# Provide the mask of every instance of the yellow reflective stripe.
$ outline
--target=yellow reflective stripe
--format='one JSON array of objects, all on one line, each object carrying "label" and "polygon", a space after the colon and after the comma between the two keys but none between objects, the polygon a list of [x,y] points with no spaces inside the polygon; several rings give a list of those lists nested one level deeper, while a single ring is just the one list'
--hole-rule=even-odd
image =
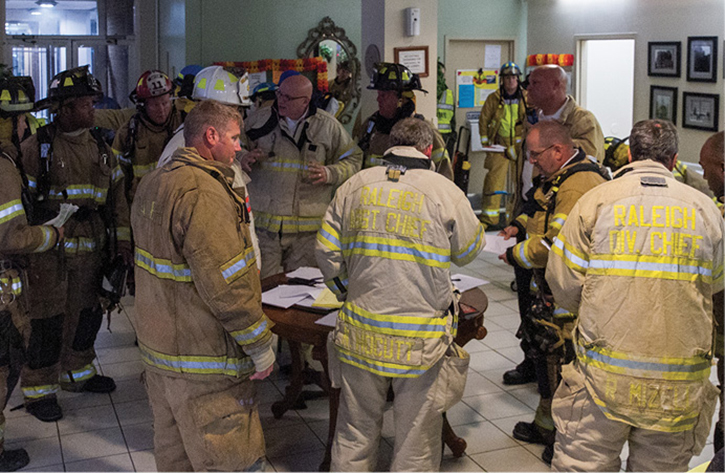
[{"label": "yellow reflective stripe", "polygon": [[112,173],[112,180],[114,183],[121,179],[124,175],[122,168],[117,164]]},{"label": "yellow reflective stripe", "polygon": [[712,274],[713,274],[712,279],[712,284],[718,286],[722,286],[724,279],[724,266],[725,265],[721,264],[717,266],[717,267],[713,269]]},{"label": "yellow reflective stripe", "polygon": [[116,230],[116,236],[119,241],[130,241],[131,239],[131,231],[129,227],[117,227]]},{"label": "yellow reflective stripe", "polygon": [[60,378],[61,383],[67,383],[85,381],[91,378],[97,374],[94,364],[88,364],[83,367],[79,369],[75,370],[61,372],[59,379]]},{"label": "yellow reflective stripe", "polygon": [[99,203],[105,203],[108,189],[104,188],[96,187],[92,185],[76,184],[64,188],[53,186],[50,190],[48,196],[51,199],[57,199],[64,200],[63,190],[67,195],[69,200],[91,199]]},{"label": "yellow reflective stripe", "polygon": [[274,233],[281,231],[284,233],[292,233],[315,232],[319,230],[321,226],[321,217],[309,217],[279,216],[255,210],[254,217],[255,228],[260,228],[268,231]]},{"label": "yellow reflective stripe", "polygon": [[321,227],[317,234],[317,240],[333,251],[340,251],[341,245],[339,238],[339,233],[335,230],[327,223],[323,222]]},{"label": "yellow reflective stripe", "polygon": [[563,235],[559,234],[554,240],[552,247],[552,252],[562,258],[566,266],[578,272],[585,274],[589,266],[589,260],[587,256],[581,252],[575,249],[567,243],[565,238]]},{"label": "yellow reflective stripe", "polygon": [[0,206],[0,225],[12,219],[20,216],[25,214],[24,208],[20,199],[16,199],[11,201]]},{"label": "yellow reflective stripe", "polygon": [[377,257],[395,260],[416,262],[427,266],[445,268],[450,267],[450,249],[424,245],[414,242],[389,238],[375,237],[358,234],[351,237],[342,238],[342,250],[344,256],[359,255]]},{"label": "yellow reflective stripe", "polygon": [[[671,416],[665,416],[658,412],[656,419],[647,419],[653,421],[647,423],[647,429],[652,430],[666,432],[680,432],[693,429],[699,417],[699,412],[697,411],[685,415]],[[610,419],[624,422],[633,425],[639,425],[643,424],[641,416],[635,419],[623,414],[612,412],[605,403],[595,396],[592,396],[595,403],[599,406],[606,417]]]},{"label": "yellow reflective stripe", "polygon": [[5,277],[0,277],[0,286],[2,286],[2,290],[0,292],[4,292],[5,287],[9,288],[11,293],[15,295],[20,295],[22,292],[22,283],[20,277],[13,277],[9,278]]},{"label": "yellow reflective stripe", "polygon": [[255,261],[254,247],[248,247],[239,254],[224,264],[220,268],[221,272],[227,284],[230,284],[247,273],[249,268]]},{"label": "yellow reflective stripe", "polygon": [[432,150],[431,157],[432,161],[437,164],[439,162],[447,155],[447,150],[442,147]]},{"label": "yellow reflective stripe", "polygon": [[337,346],[338,353],[338,357],[341,361],[351,365],[370,372],[376,374],[389,377],[408,377],[413,378],[418,377],[425,373],[430,367],[428,366],[410,366],[384,362],[366,358]]},{"label": "yellow reflective stripe", "polygon": [[84,253],[93,252],[97,250],[97,245],[94,239],[82,237],[77,237],[63,240],[64,250],[66,254],[72,255],[80,253]]},{"label": "yellow reflective stripe", "polygon": [[339,311],[339,318],[349,324],[372,332],[396,336],[418,338],[440,338],[447,333],[448,315],[438,317],[401,316],[376,314],[365,310],[348,300]]},{"label": "yellow reflective stripe", "polygon": [[232,337],[241,345],[245,345],[254,343],[263,338],[267,333],[269,326],[269,319],[264,315],[262,318],[249,327],[241,330],[231,332]]},{"label": "yellow reflective stripe", "polygon": [[[345,150],[338,158],[338,163],[346,159],[351,156],[354,152],[357,146],[355,142],[351,142]],[[341,168],[341,177],[344,181],[348,179],[356,172],[354,168],[346,167]]]},{"label": "yellow reflective stripe", "polygon": [[324,281],[325,284],[338,298],[344,296],[347,292],[348,285],[349,283],[347,273],[343,273],[333,278]]},{"label": "yellow reflective stripe", "polygon": [[512,253],[519,266],[529,269],[533,267],[533,263],[529,260],[531,238],[529,238],[523,242],[518,244],[513,247]]},{"label": "yellow reflective stripe", "polygon": [[141,178],[147,174],[155,169],[159,161],[155,161],[149,164],[141,165],[133,165],[133,173],[135,178]]},{"label": "yellow reflective stripe", "polygon": [[683,257],[639,255],[591,255],[587,274],[597,275],[653,278],[669,280],[694,281],[701,279],[707,283],[711,283],[713,279],[712,262]]},{"label": "yellow reflective stripe", "polygon": [[254,370],[254,365],[251,357],[237,358],[232,358],[225,356],[176,356],[168,355],[158,352],[147,347],[139,342],[139,348],[142,356],[142,360],[148,365],[159,369],[179,373],[200,374],[237,376]]},{"label": "yellow reflective stripe", "polygon": [[580,362],[608,372],[640,377],[670,380],[703,380],[708,378],[711,370],[711,361],[704,357],[638,357],[596,346],[584,346],[584,342],[579,338],[577,345],[577,357]]},{"label": "yellow reflective stripe", "polygon": [[559,231],[564,224],[568,216],[569,215],[561,213],[559,214],[554,215],[553,219],[549,222],[549,226]]},{"label": "yellow reflective stripe", "polygon": [[51,385],[30,386],[22,387],[23,394],[26,399],[38,399],[47,396],[55,394],[60,390],[60,385],[56,384],[49,384]]},{"label": "yellow reflective stripe", "polygon": [[51,226],[39,226],[43,234],[43,242],[32,252],[37,253],[46,251],[52,248],[55,244],[56,232]]},{"label": "yellow reflective stripe", "polygon": [[161,279],[167,279],[179,282],[192,282],[191,270],[189,266],[183,263],[175,264],[166,259],[156,258],[148,252],[136,246],[135,253],[135,265],[145,270],[151,274]]},{"label": "yellow reflective stripe", "polygon": [[473,239],[467,243],[461,251],[453,255],[452,258],[457,265],[462,266],[472,261],[477,255],[483,243],[484,228],[483,224],[479,224],[475,235]]},{"label": "yellow reflective stripe", "polygon": [[280,158],[277,157],[272,160],[265,160],[260,163],[261,168],[269,171],[278,172],[298,172],[302,170],[307,170],[308,166],[301,160]]}]

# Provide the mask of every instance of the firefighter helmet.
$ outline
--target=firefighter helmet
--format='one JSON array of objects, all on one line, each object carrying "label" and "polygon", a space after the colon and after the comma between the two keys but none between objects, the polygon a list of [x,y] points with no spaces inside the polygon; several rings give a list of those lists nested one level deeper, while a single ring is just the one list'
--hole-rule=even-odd
[{"label": "firefighter helmet", "polygon": [[220,66],[209,66],[198,73],[195,78],[195,83],[192,98],[195,100],[204,100],[213,99],[227,105],[239,106],[243,104],[243,98],[240,79]]},{"label": "firefighter helmet", "polygon": [[61,72],[53,77],[49,85],[48,97],[42,100],[37,103],[37,108],[40,109],[46,108],[53,103],[59,103],[68,99],[87,96],[98,96],[102,95],[102,88],[100,83],[89,71],[89,66],[86,65]]},{"label": "firefighter helmet", "polygon": [[194,77],[204,68],[199,65],[187,65],[181,69],[177,76],[174,80],[174,84],[181,87],[186,77],[190,76],[193,82]]},{"label": "firefighter helmet", "polygon": [[23,114],[32,111],[34,107],[35,88],[31,77],[25,76],[10,76],[0,80],[0,116],[4,117]]},{"label": "firefighter helmet", "polygon": [[503,77],[504,76],[516,76],[520,79],[522,74],[521,70],[517,64],[513,62],[507,62],[501,66],[499,72],[499,76]]},{"label": "firefighter helmet", "polygon": [[367,88],[373,90],[389,90],[396,91],[400,93],[408,91],[419,90],[426,93],[428,92],[422,88],[420,79],[418,75],[413,73],[406,67],[400,64],[383,62],[375,64],[375,70],[371,79],[371,83]]},{"label": "firefighter helmet", "polygon": [[610,136],[605,138],[604,146],[605,150],[605,159],[604,157],[603,165],[609,168],[614,173],[629,162],[629,154],[628,156],[629,145],[625,143],[630,137],[626,137],[622,139]]},{"label": "firefighter helmet", "polygon": [[168,75],[161,71],[157,70],[150,70],[143,73],[140,77],[134,90],[129,97],[134,103],[142,102],[148,99],[164,95],[173,92],[173,85]]}]

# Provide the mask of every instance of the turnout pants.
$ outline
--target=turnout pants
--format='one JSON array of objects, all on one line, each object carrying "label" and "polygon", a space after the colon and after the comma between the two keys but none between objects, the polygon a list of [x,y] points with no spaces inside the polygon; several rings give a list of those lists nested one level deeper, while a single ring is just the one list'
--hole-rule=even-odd
[{"label": "turnout pants", "polygon": [[[341,392],[335,437],[332,448],[331,471],[375,471],[388,389],[392,386],[394,397],[395,442],[391,471],[439,471],[442,451],[442,414],[444,410],[444,399],[447,387],[439,374],[444,360],[440,361],[418,378],[393,378],[380,376],[342,362],[338,362]],[[337,356],[331,350],[330,356]]]},{"label": "turnout pants", "polygon": [[257,471],[264,462],[265,451],[263,434],[255,399],[255,388],[251,380],[228,377],[204,380],[167,376],[147,368],[145,372],[147,390],[154,418],[154,454],[158,471]]},{"label": "turnout pants", "polygon": [[607,418],[596,404],[584,385],[584,376],[571,363],[563,367],[561,383],[555,394],[553,402],[553,415],[557,430],[552,471],[607,471],[618,472],[621,466],[620,455],[625,442],[629,443],[629,454],[626,467],[626,471],[687,471],[691,458],[701,452],[705,444],[715,407],[715,398],[703,404],[695,429],[682,432],[663,432],[639,428]]},{"label": "turnout pants", "polygon": [[316,232],[284,233],[274,233],[257,227],[256,231],[262,256],[262,265],[260,277],[263,278],[283,272],[287,273],[303,266],[318,267],[314,253]]},{"label": "turnout pants", "polygon": [[4,450],[5,426],[5,417],[3,412],[15,386],[22,363],[21,359],[26,346],[29,332],[29,326],[21,304],[16,300],[9,305],[3,308],[0,302],[0,455]]},{"label": "turnout pants", "polygon": [[95,357],[94,343],[102,322],[103,311],[97,295],[102,281],[101,268],[101,254],[97,252],[68,257],[64,261],[55,252],[34,257],[28,270],[31,328],[30,339],[25,365],[20,379],[26,402],[33,402],[48,396],[55,396],[60,386],[85,382],[97,373],[92,361]]}]

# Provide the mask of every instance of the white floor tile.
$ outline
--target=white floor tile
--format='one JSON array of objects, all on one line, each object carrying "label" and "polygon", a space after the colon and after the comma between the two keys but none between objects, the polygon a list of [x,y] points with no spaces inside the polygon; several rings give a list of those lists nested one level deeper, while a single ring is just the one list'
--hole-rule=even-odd
[{"label": "white floor tile", "polygon": [[134,465],[135,471],[142,472],[155,472],[157,471],[153,449],[149,450],[137,451],[130,453],[132,461]]},{"label": "white floor tile", "polygon": [[531,413],[533,414],[533,410],[506,392],[505,392],[468,397],[462,401],[482,415],[488,420],[496,419]]},{"label": "white floor tile", "polygon": [[521,322],[520,316],[517,311],[512,311],[509,313],[504,315],[494,316],[486,319],[485,325],[490,321],[500,327],[510,330],[516,330]]},{"label": "white floor tile", "polygon": [[141,400],[139,401],[133,401],[125,403],[115,403],[115,411],[121,426],[131,425],[143,423],[148,423],[149,419],[153,418],[152,410],[147,400]]},{"label": "white floor tile", "polygon": [[14,449],[21,448],[25,449],[28,454],[31,462],[25,467],[24,471],[34,471],[38,468],[54,465],[62,465],[63,460],[60,443],[58,436],[54,436],[37,440],[16,442],[7,442],[5,446],[9,449]]},{"label": "white floor tile", "polygon": [[492,350],[487,346],[483,342],[479,340],[474,339],[465,344],[464,349],[469,353],[475,353]]},{"label": "white floor tile", "polygon": [[[466,454],[470,456],[474,454],[506,448],[516,447],[519,444],[488,421],[482,421],[472,424],[468,424],[456,427],[455,430],[456,435],[466,440],[467,444]],[[450,452],[446,446],[446,452]]]},{"label": "white floor tile", "polygon": [[58,436],[58,428],[56,422],[43,422],[30,415],[19,418],[11,418],[6,421],[5,441],[9,443],[15,442],[22,443],[45,438]]},{"label": "white floor tile", "polygon": [[442,460],[439,471],[442,472],[481,472],[485,471],[467,455],[457,458],[451,455],[445,455]]},{"label": "white floor tile", "polygon": [[[515,367],[515,365],[512,361],[493,351],[485,351],[487,352],[472,353],[469,368],[482,374],[485,372],[492,370],[501,369],[507,370]],[[493,336],[490,333],[489,336]]]},{"label": "white floor tile", "polygon": [[466,384],[463,396],[464,398],[477,395],[497,392],[501,392],[502,390],[484,376],[474,371],[469,370]]},{"label": "white floor tile", "polygon": [[115,472],[134,471],[134,467],[128,452],[123,454],[115,455],[73,462],[66,462],[66,472]]},{"label": "white floor tile", "polygon": [[96,349],[100,349],[114,347],[133,346],[137,336],[133,332],[117,331],[109,332],[101,329],[96,339],[95,346]]},{"label": "white floor tile", "polygon": [[264,430],[269,429],[296,425],[304,423],[304,422],[296,410],[289,410],[279,419],[274,418],[271,407],[273,403],[266,403],[258,405],[258,409],[261,423]]},{"label": "white floor tile", "polygon": [[510,394],[531,408],[536,410],[539,404],[540,396],[537,391],[536,384],[530,383],[529,384],[523,385],[521,389],[517,389],[508,391],[509,395]]},{"label": "white floor tile", "polygon": [[108,348],[97,349],[96,354],[99,362],[103,365],[114,363],[133,361],[137,361],[141,359],[141,356],[138,347],[132,345],[130,346],[124,346]]},{"label": "white floor tile", "polygon": [[58,402],[64,413],[74,410],[87,408],[91,407],[110,406],[111,400],[109,394],[101,393],[90,393],[86,392],[80,393],[64,391],[61,390],[58,394]]},{"label": "white floor tile", "polygon": [[103,364],[103,371],[104,375],[112,377],[117,381],[132,378],[139,378],[144,369],[144,363],[139,360],[135,361],[131,361],[108,364]]},{"label": "white floor tile", "polygon": [[94,458],[98,458],[125,453],[127,450],[120,427],[72,434],[61,436],[61,443],[64,462],[67,463]]},{"label": "white floor tile", "polygon": [[460,425],[475,423],[485,420],[480,414],[469,406],[462,402],[459,402],[446,412],[447,417],[450,425],[453,427]]},{"label": "white floor tile", "polygon": [[305,424],[301,424],[278,428],[269,428],[264,431],[268,459],[299,453],[324,450],[324,445]]},{"label": "white floor tile", "polygon": [[499,332],[493,332],[488,334],[482,341],[482,343],[491,348],[496,350],[505,348],[510,347],[518,348],[521,341],[514,336],[514,335],[507,331],[501,331]]},{"label": "white floor tile", "polygon": [[298,415],[306,422],[323,421],[329,419],[329,398],[327,397],[305,401],[307,408],[303,409],[297,410]]},{"label": "white floor tile", "polygon": [[110,395],[114,403],[121,403],[148,399],[145,386],[141,381],[139,376],[135,376],[128,378],[115,380],[117,387]]},{"label": "white floor tile", "polygon": [[277,472],[287,472],[304,471],[311,472],[318,471],[324,457],[324,451],[317,451],[298,453],[275,457],[270,457],[268,452],[268,460]]},{"label": "white floor tile", "polygon": [[78,409],[64,412],[64,418],[57,422],[61,436],[83,432],[88,432],[115,427],[118,427],[118,422],[113,406],[109,405]]},{"label": "white floor tile", "polygon": [[481,466],[485,471],[507,471],[546,472],[551,471],[549,467],[523,447],[516,447],[511,449],[500,450],[471,455],[472,460]]},{"label": "white floor tile", "polygon": [[497,317],[513,314],[511,313],[518,313],[500,302],[489,302],[489,306],[484,313],[485,319],[494,319]]},{"label": "white floor tile", "polygon": [[[524,354],[522,350],[518,344],[517,345],[505,348],[500,348],[496,349],[497,352],[513,362],[517,365],[524,360]],[[521,340],[516,339],[518,343]],[[512,334],[512,336],[516,336]]]},{"label": "white floor tile", "polygon": [[152,449],[154,445],[153,438],[154,432],[152,423],[149,422],[141,424],[127,425],[122,427],[123,434],[127,445],[130,452],[147,450]]}]

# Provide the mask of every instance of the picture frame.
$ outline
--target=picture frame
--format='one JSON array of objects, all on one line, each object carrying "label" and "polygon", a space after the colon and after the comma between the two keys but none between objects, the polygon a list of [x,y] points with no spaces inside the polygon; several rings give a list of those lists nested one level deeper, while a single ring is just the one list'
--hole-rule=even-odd
[{"label": "picture frame", "polygon": [[698,36],[688,38],[687,81],[698,82],[716,82],[716,77],[718,53],[718,40],[716,36]]},{"label": "picture frame", "polygon": [[683,128],[695,129],[714,132],[718,132],[719,122],[719,94],[713,94],[695,93],[689,92],[683,92],[682,123]]},{"label": "picture frame", "polygon": [[676,125],[678,88],[674,87],[653,86],[653,84],[650,88],[650,110],[649,119],[656,119],[667,120]]},{"label": "picture frame", "polygon": [[421,77],[429,77],[429,49],[427,45],[425,46],[418,46],[394,48],[394,53],[395,63],[401,64],[407,67],[414,73],[419,75]]},{"label": "picture frame", "polygon": [[648,42],[648,76],[665,77],[681,77],[681,42]]}]

